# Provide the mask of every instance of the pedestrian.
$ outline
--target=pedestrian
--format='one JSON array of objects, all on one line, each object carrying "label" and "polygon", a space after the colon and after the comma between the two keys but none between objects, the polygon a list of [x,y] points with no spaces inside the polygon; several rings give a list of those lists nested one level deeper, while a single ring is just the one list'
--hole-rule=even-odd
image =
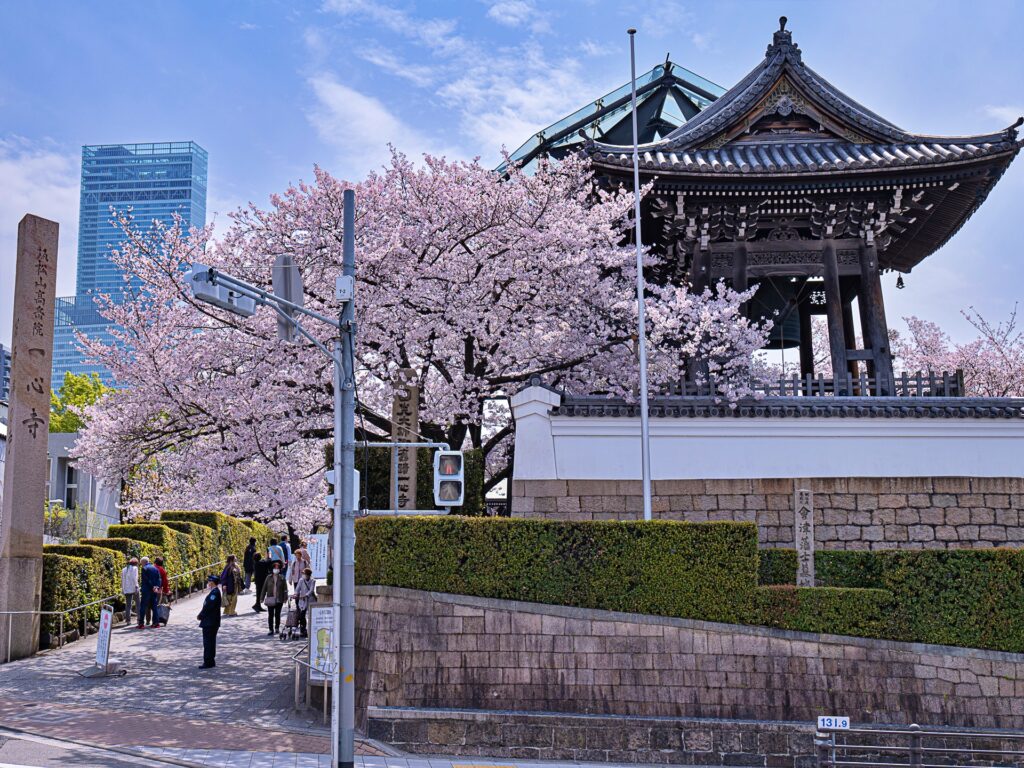
[{"label": "pedestrian", "polygon": [[150,628],[157,628],[155,609],[162,593],[162,581],[160,571],[150,561],[148,557],[143,557],[140,562],[140,608],[137,629],[144,629],[148,620]]},{"label": "pedestrian", "polygon": [[[164,564],[164,559],[158,556],[154,558],[153,562],[160,574],[161,578],[161,594],[157,601],[157,606],[163,601],[170,602],[171,591],[167,574]],[[160,621],[154,615],[154,624],[166,626],[166,621]]]},{"label": "pedestrian", "polygon": [[292,556],[290,543],[287,536],[283,535],[279,540],[279,544],[283,552],[284,557],[283,562],[283,566],[286,567],[290,564]]},{"label": "pedestrian", "polygon": [[254,556],[257,550],[256,543],[257,541],[255,537],[251,537],[243,555],[244,583],[243,593],[249,593],[254,572]]},{"label": "pedestrian", "polygon": [[139,613],[141,607],[139,601],[139,571],[137,558],[132,557],[121,571],[121,587],[125,602],[124,616],[126,625],[131,622],[133,605],[136,613]]},{"label": "pedestrian", "polygon": [[280,563],[283,567],[285,563],[284,552],[283,548],[278,543],[278,538],[271,538],[268,548],[268,559],[271,563],[276,562]]},{"label": "pedestrian", "polygon": [[292,561],[288,570],[288,580],[291,585],[296,585],[301,578],[305,570],[311,567],[311,561],[310,556],[304,542],[301,542],[299,547],[294,551]]},{"label": "pedestrian", "polygon": [[272,636],[279,633],[282,607],[288,598],[288,593],[286,580],[279,562],[273,562],[273,569],[265,581],[263,592],[263,602],[268,611],[268,635]]},{"label": "pedestrian", "polygon": [[232,554],[227,556],[227,563],[220,576],[220,587],[223,593],[224,611],[224,616],[237,616],[236,607],[238,595],[241,590],[243,584],[241,571],[236,563],[236,556]]},{"label": "pedestrian", "polygon": [[216,646],[216,639],[221,620],[221,598],[219,586],[220,578],[216,575],[209,575],[206,583],[210,588],[210,592],[204,600],[202,609],[197,617],[202,631],[203,639],[204,661],[198,668],[206,669],[215,667]]},{"label": "pedestrian", "polygon": [[263,588],[270,569],[270,565],[269,561],[263,559],[261,554],[257,552],[254,556],[254,582],[256,598],[253,608],[255,612],[262,612],[263,608],[261,604]]},{"label": "pedestrian", "polygon": [[300,637],[307,637],[307,612],[309,604],[316,601],[316,588],[315,581],[312,576],[312,570],[309,568],[305,568],[302,576],[298,581],[295,587],[294,595],[299,613],[299,619]]}]

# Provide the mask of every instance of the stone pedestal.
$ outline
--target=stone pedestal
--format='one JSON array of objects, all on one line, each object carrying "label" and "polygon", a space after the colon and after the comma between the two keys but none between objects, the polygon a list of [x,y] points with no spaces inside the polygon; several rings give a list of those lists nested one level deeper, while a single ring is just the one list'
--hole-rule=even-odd
[{"label": "stone pedestal", "polygon": [[5,462],[4,490],[0,520],[0,612],[26,612],[15,616],[0,616],[0,660],[20,658],[37,652],[40,633],[39,611],[42,583],[43,509],[46,479],[58,234],[58,223],[27,214],[19,223],[14,301],[13,337],[8,432]]}]

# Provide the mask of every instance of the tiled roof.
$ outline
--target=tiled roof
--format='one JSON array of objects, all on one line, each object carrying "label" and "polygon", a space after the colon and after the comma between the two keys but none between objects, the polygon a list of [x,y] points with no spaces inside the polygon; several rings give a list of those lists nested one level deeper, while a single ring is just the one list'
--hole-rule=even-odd
[{"label": "tiled roof", "polygon": [[[640,167],[649,170],[668,170],[702,173],[743,174],[827,172],[848,169],[877,169],[952,163],[971,160],[1001,153],[1017,151],[1017,144],[1013,141],[960,142],[944,140],[922,141],[904,143],[882,144],[862,144],[834,141],[786,141],[735,143],[716,149],[673,150],[661,145],[642,147],[640,153]],[[596,161],[614,165],[632,166],[632,148],[603,146],[595,149],[593,156]]]}]

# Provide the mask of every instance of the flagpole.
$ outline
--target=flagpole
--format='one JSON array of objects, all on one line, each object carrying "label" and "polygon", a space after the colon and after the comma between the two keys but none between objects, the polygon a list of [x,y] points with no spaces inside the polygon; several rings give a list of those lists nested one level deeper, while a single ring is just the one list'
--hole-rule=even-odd
[{"label": "flagpole", "polygon": [[643,511],[643,519],[649,522],[652,518],[650,439],[649,430],[646,331],[642,253],[639,164],[636,91],[635,46],[636,29],[631,28],[627,30],[630,40],[631,92],[633,142],[633,159],[635,210],[636,284],[638,308],[639,340],[640,398]]}]

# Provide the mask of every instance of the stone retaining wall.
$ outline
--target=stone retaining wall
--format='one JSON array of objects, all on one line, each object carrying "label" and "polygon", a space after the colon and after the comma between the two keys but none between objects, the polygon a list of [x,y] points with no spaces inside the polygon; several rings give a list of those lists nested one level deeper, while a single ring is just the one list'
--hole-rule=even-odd
[{"label": "stone retaining wall", "polygon": [[663,764],[813,768],[816,764],[813,741],[814,727],[809,723],[793,723],[685,718],[658,718],[595,716],[499,711],[370,707],[367,735],[409,753],[491,757],[511,759]]},{"label": "stone retaining wall", "polygon": [[[816,544],[823,549],[915,549],[974,548],[1024,545],[1024,478],[995,478],[939,477],[931,478],[846,478],[731,480],[653,480],[652,512],[655,518],[702,522],[719,520],[757,522],[761,547],[794,547],[793,494],[795,487],[810,488],[814,493]],[[514,480],[512,486],[512,516],[580,520],[637,519],[642,515],[641,481],[623,480]]]},{"label": "stone retaining wall", "polygon": [[451,708],[651,717],[738,719],[812,722],[820,714],[846,714],[856,722],[1024,729],[1024,655],[834,636],[379,587],[358,587],[357,639],[358,705],[365,725],[367,707]]}]

